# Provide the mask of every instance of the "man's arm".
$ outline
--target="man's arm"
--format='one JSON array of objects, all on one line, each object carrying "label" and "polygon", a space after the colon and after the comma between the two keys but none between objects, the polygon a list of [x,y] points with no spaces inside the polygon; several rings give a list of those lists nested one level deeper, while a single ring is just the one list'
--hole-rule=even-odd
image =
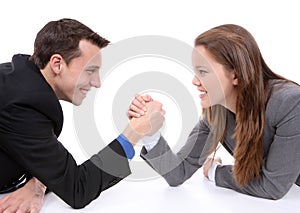
[{"label": "man's arm", "polygon": [[[18,118],[17,126],[23,126],[30,127],[30,131],[19,128],[10,127],[13,131],[4,133],[0,132],[1,147],[17,162],[31,174],[39,179],[48,189],[56,194],[69,205],[74,208],[82,208],[99,196],[101,192],[114,185],[131,173],[129,166],[128,159],[122,146],[118,140],[113,141],[92,157],[81,165],[77,165],[71,154],[67,151],[52,132],[52,122],[44,116],[31,108],[19,108],[13,109],[14,113],[12,116],[18,116],[22,115],[22,119]],[[139,138],[152,131],[150,130],[156,126],[157,117],[159,117],[160,128],[163,122],[162,115],[156,108],[149,110],[149,113],[153,112],[149,118],[145,120],[137,120],[129,124],[131,128],[127,129],[126,134],[130,142],[135,144]]]}]

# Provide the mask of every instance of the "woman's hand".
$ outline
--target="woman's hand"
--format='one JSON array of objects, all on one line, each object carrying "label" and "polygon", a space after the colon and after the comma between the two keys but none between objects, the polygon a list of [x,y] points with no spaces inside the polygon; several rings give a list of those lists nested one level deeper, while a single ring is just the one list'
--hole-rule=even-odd
[{"label": "woman's hand", "polygon": [[129,119],[134,118],[138,118],[143,115],[144,115],[147,110],[146,105],[147,102],[149,102],[153,101],[152,97],[149,95],[136,95],[134,99],[132,101],[130,105],[128,110],[127,115]]},{"label": "woman's hand", "polygon": [[209,171],[214,164],[221,165],[222,165],[222,160],[219,158],[214,158],[208,157],[204,163],[203,166],[203,173],[206,178],[210,179],[209,176]]}]

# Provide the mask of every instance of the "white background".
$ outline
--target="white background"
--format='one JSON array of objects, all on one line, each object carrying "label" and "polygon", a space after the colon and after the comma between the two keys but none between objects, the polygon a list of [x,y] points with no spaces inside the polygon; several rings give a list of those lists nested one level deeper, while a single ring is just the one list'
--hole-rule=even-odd
[{"label": "white background", "polygon": [[[297,0],[254,0],[250,1],[232,0],[187,0],[183,1],[167,0],[153,0],[149,1],[137,0],[108,0],[104,1],[98,0],[73,1],[55,0],[50,1],[22,0],[11,0],[1,2],[0,25],[0,62],[9,61],[14,53],[24,53],[31,54],[36,33],[49,21],[64,18],[74,18],[85,24],[113,43],[135,36],[150,35],[160,35],[175,38],[192,45],[196,36],[205,31],[217,25],[231,23],[240,25],[249,30],[256,39],[265,60],[272,70],[288,78],[300,83],[299,66],[300,35],[299,26],[300,15]],[[80,151],[73,124],[72,115],[73,108],[71,104],[62,103],[65,111],[65,121],[63,131],[59,138],[76,158],[80,164],[86,157]],[[164,106],[168,113],[168,105]],[[175,108],[169,107],[171,111]],[[105,103],[105,99],[100,101]],[[112,139],[116,136],[112,135]]]},{"label": "white background", "polygon": [[[5,62],[10,60],[14,53],[24,53],[31,54],[36,33],[49,21],[66,17],[79,20],[113,43],[136,36],[151,35],[159,35],[171,37],[182,41],[192,46],[196,36],[205,31],[217,25],[229,23],[238,24],[249,30],[256,39],[267,64],[276,72],[299,83],[300,79],[298,63],[299,62],[300,36],[299,26],[300,14],[296,6],[297,0],[250,1],[224,0],[190,0],[182,1],[166,0],[162,1],[158,0],[145,1],[137,0],[118,1],[114,0],[101,1],[97,0],[73,1],[54,0],[50,1],[18,0],[5,1],[1,4],[0,23],[1,32],[0,47],[0,62]],[[74,149],[77,140],[72,121],[72,115],[73,109],[71,104],[62,103],[65,110],[65,123],[60,139],[66,146]],[[76,155],[80,162],[86,158],[75,148]],[[174,107],[168,106],[167,99],[164,106],[167,112],[174,112]],[[175,122],[168,122],[166,126],[176,131],[180,126],[172,126]],[[188,89],[192,91],[193,87],[188,79],[184,82]],[[102,98],[99,102],[105,104],[106,100]],[[176,118],[181,114],[177,111]],[[166,113],[168,117],[173,113]],[[195,101],[199,103],[196,96]]]}]

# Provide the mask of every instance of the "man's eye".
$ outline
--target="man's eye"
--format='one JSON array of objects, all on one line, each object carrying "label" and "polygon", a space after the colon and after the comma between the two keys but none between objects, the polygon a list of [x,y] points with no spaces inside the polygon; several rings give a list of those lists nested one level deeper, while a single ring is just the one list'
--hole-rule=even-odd
[{"label": "man's eye", "polygon": [[94,70],[86,70],[86,72],[88,72],[90,74],[94,73],[96,71]]}]

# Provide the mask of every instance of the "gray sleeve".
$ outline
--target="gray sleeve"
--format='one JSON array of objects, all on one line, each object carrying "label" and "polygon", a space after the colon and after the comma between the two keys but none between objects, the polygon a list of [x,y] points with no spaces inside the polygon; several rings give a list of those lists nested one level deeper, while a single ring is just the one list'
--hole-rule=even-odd
[{"label": "gray sleeve", "polygon": [[200,120],[191,132],[185,145],[181,148],[179,152],[175,154],[170,148],[165,139],[162,136],[156,146],[148,152],[143,148],[141,152],[141,157],[156,171],[163,176],[170,186],[176,186],[181,184],[193,175],[197,169],[201,167],[203,163],[206,158],[209,146],[206,142],[209,135],[209,129],[208,124],[204,120]]},{"label": "gray sleeve", "polygon": [[279,199],[285,195],[296,181],[300,172],[300,94],[298,88],[297,92],[289,91],[280,96],[269,101],[267,112],[269,125],[272,125],[275,129],[275,133],[268,152],[265,156],[260,177],[257,178],[241,189],[237,186],[233,178],[232,170],[232,166],[219,166],[216,171],[215,181],[217,186],[230,188],[242,193],[264,198],[273,199]]}]

